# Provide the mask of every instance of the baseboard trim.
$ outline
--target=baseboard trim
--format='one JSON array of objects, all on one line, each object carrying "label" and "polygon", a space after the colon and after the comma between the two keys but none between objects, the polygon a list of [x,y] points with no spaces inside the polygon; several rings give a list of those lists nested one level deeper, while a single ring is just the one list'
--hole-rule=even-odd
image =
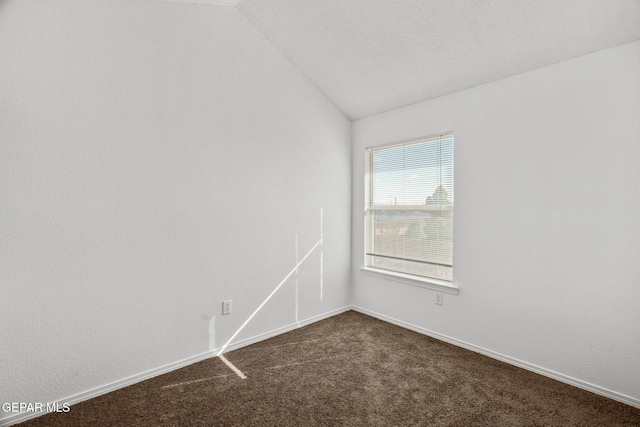
[{"label": "baseboard trim", "polygon": [[[140,382],[187,366],[216,356],[221,349],[218,348],[162,366],[119,380],[55,401],[60,404],[67,403],[72,406],[81,402]],[[290,331],[342,313],[351,310],[351,306],[346,306],[341,308],[317,315],[298,322],[293,323],[231,344],[224,350],[226,352],[244,347],[276,336]],[[45,414],[40,412],[22,412],[0,419],[0,427],[11,426]]]},{"label": "baseboard trim", "polygon": [[[313,316],[304,320],[287,325],[262,334],[261,334],[232,343],[225,348],[225,353],[230,351],[250,345],[276,336],[325,319],[351,310],[352,306],[346,306],[339,309]],[[220,350],[218,349],[214,351],[215,355]]]},{"label": "baseboard trim", "polygon": [[530,363],[463,341],[427,329],[416,325],[357,306],[351,306],[352,310],[378,319],[431,337],[448,343],[492,358],[527,370],[559,381],[635,407],[640,408],[640,400],[569,376]]},{"label": "baseboard trim", "polygon": [[[336,315],[352,310],[384,321],[481,354],[591,392],[635,407],[640,408],[640,400],[548,369],[481,347],[424,328],[380,313],[357,306],[352,305],[314,316],[231,344],[227,347],[226,351],[238,349],[276,336]],[[201,354],[190,357],[119,380],[55,401],[60,404],[65,403],[72,405],[110,392],[181,368],[216,356],[220,349],[215,349]],[[0,427],[14,425],[45,414],[45,413],[28,412],[15,414],[0,420]]]}]

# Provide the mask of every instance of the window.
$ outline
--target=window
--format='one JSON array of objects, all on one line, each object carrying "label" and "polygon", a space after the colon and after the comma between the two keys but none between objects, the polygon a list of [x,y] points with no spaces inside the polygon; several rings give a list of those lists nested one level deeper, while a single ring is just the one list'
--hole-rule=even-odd
[{"label": "window", "polygon": [[451,286],[453,279],[453,231],[454,189],[453,132],[441,135],[365,149],[365,269],[382,270],[429,282],[432,278],[437,283],[442,281]]}]

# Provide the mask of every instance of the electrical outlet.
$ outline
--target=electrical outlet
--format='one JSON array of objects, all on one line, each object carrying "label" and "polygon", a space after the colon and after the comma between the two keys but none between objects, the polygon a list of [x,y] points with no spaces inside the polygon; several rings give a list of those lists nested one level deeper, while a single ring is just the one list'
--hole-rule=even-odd
[{"label": "electrical outlet", "polygon": [[443,303],[443,294],[441,293],[436,293],[435,296],[435,304],[440,305],[444,304]]},{"label": "electrical outlet", "polygon": [[231,300],[225,300],[227,301],[223,301],[222,314],[224,315],[231,314]]}]

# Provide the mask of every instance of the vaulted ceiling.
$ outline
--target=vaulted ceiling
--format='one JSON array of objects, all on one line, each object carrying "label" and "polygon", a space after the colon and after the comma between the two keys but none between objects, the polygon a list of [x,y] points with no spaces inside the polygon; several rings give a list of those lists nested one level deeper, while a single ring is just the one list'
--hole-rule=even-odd
[{"label": "vaulted ceiling", "polygon": [[240,0],[236,7],[351,119],[357,119],[511,76],[592,52],[640,39],[640,0]]},{"label": "vaulted ceiling", "polygon": [[160,0],[187,3],[201,3],[238,8],[268,39],[351,119],[358,119],[529,71],[582,55],[640,39],[640,0]]}]

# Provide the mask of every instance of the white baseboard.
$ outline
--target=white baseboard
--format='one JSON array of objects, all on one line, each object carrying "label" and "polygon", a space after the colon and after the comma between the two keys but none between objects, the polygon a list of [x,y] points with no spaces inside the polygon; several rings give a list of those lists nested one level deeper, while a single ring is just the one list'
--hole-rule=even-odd
[{"label": "white baseboard", "polygon": [[[640,400],[557,372],[553,371],[447,336],[358,306],[348,306],[325,313],[252,337],[239,341],[228,346],[225,351],[238,349],[276,336],[309,324],[352,310],[440,340],[522,368],[624,403],[635,407],[640,408]],[[101,386],[61,399],[56,402],[60,404],[65,403],[72,405],[110,392],[181,368],[207,359],[216,356],[220,349],[215,349],[201,354],[190,357]],[[44,414],[37,412],[28,412],[12,415],[0,420],[0,427],[17,424]]]},{"label": "white baseboard", "polygon": [[[187,366],[216,356],[221,349],[215,349],[156,368],[119,380],[61,399],[55,402],[61,404],[66,403],[73,405],[83,401],[91,399],[118,389],[126,387],[137,383]],[[229,345],[225,350],[226,352],[240,348],[281,334],[298,328],[342,313],[351,310],[351,306],[346,306],[339,309],[317,315],[295,323],[252,337],[237,342]],[[14,425],[45,414],[44,412],[22,412],[0,419],[0,427]]]},{"label": "white baseboard", "polygon": [[444,335],[373,311],[356,306],[351,306],[352,310],[378,319],[437,339],[507,363],[562,382],[612,399],[635,407],[640,408],[640,400],[578,379],[517,359]]},{"label": "white baseboard", "polygon": [[[309,318],[268,332],[238,341],[227,346],[224,353],[250,345],[276,336],[325,319],[351,310],[352,306],[345,306],[345,307],[315,316]],[[216,355],[219,349],[214,351]]]}]

